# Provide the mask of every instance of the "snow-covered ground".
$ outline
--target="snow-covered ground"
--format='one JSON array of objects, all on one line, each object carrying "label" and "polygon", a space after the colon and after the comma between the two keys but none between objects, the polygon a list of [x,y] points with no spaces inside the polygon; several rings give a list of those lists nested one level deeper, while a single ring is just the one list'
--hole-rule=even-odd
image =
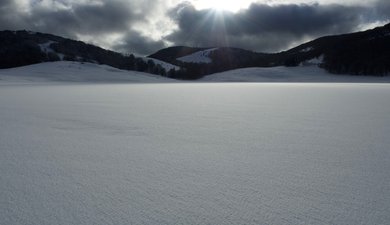
[{"label": "snow-covered ground", "polygon": [[390,103],[390,88],[388,84],[334,84],[260,83],[114,84],[88,84],[50,83],[29,85],[25,82],[20,85],[0,85],[0,225],[137,224],[260,224],[279,225],[302,224],[330,225],[389,224],[390,218]]},{"label": "snow-covered ground", "polygon": [[[141,72],[121,70],[105,65],[101,65],[86,63],[63,61],[58,62],[51,62],[10,69],[0,69],[0,85],[7,85],[11,83],[19,84],[23,82],[29,84],[32,82],[37,83],[44,83],[48,81],[55,82],[106,83],[155,83],[178,82],[178,80],[170,79],[159,76]],[[314,65],[309,66],[289,67],[255,68],[247,68],[234,70],[208,75],[196,82],[332,82],[355,83],[390,83],[390,76],[384,77],[362,76],[338,75],[330,74]],[[169,63],[165,68],[169,68]]]},{"label": "snow-covered ground", "polygon": [[89,63],[85,63],[64,61],[58,62],[49,62],[16,68],[6,69],[0,69],[0,85],[12,83],[20,84],[24,82],[28,84],[32,82],[45,82],[49,81],[56,82],[79,82],[83,83],[87,82],[100,83],[136,83],[175,82],[175,80],[164,78],[160,76],[140,72],[121,70],[105,65],[101,65]]},{"label": "snow-covered ground", "polygon": [[362,76],[340,75],[331,74],[313,64],[319,63],[321,59],[313,59],[304,64],[308,66],[288,67],[255,68],[247,68],[234,70],[208,75],[199,80],[202,82],[331,82],[354,83],[390,83],[390,76],[381,77],[369,76]]},{"label": "snow-covered ground", "polygon": [[[0,225],[137,224],[254,224],[283,225],[298,224],[333,225],[387,225],[390,220],[390,103],[390,84],[343,83],[164,83],[170,80],[142,73],[122,71],[106,66],[64,62],[57,62],[0,71]],[[287,73],[285,68],[238,70],[206,77],[212,81],[327,81],[374,82],[384,82],[385,78],[347,77],[328,75],[311,67],[297,67]],[[237,80],[240,74],[246,77]]]}]

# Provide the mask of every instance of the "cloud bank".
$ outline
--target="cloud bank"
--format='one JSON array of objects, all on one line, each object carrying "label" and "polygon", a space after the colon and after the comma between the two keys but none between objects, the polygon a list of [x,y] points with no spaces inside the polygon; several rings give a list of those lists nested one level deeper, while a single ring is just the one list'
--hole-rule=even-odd
[{"label": "cloud bank", "polygon": [[344,33],[355,31],[364,25],[389,19],[384,6],[390,7],[388,3],[383,1],[380,7],[369,8],[365,6],[350,6],[335,4],[324,5],[314,4],[289,4],[279,5],[253,4],[247,9],[237,13],[223,12],[219,12],[212,9],[198,10],[192,5],[188,3],[182,4],[176,7],[170,11],[170,15],[180,27],[166,38],[174,43],[181,43],[192,46],[238,46],[248,49],[254,49],[260,51],[275,51],[284,49],[295,43],[324,35]]},{"label": "cloud bank", "polygon": [[195,3],[172,0],[168,1],[160,0],[113,0],[109,1],[97,0],[1,0],[0,5],[0,30],[17,30],[24,29],[50,33],[84,41],[122,52],[132,52],[143,56],[170,45],[183,45],[204,47],[211,46],[233,46],[257,51],[276,52],[320,36],[350,32],[362,29],[373,24],[382,24],[389,21],[390,2],[386,0],[368,1],[363,5],[352,3],[343,5],[337,4],[314,3],[292,3],[276,4],[252,3],[249,8],[241,10],[235,13],[218,11],[214,9],[197,9]]}]

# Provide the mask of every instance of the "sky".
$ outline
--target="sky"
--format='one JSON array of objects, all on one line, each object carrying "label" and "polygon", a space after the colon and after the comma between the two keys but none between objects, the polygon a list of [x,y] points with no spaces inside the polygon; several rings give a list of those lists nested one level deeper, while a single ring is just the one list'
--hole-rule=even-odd
[{"label": "sky", "polygon": [[82,41],[123,53],[133,53],[137,55],[149,55],[160,49],[171,46],[182,45],[196,47],[215,47],[228,46],[242,48],[259,52],[278,52],[322,36],[352,32],[373,28],[390,22],[390,0],[384,0],[269,0],[226,0],[222,1],[202,0],[86,0],[0,0],[0,30],[28,30],[54,34]]}]

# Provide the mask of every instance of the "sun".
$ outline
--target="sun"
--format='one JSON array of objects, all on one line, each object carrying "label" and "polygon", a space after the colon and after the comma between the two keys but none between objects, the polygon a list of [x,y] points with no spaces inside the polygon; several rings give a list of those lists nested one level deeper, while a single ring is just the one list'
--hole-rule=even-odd
[{"label": "sun", "polygon": [[244,8],[247,8],[251,3],[255,1],[251,0],[240,0],[242,1],[236,0],[193,0],[193,4],[199,9],[212,9],[220,11],[225,11],[236,12]]}]

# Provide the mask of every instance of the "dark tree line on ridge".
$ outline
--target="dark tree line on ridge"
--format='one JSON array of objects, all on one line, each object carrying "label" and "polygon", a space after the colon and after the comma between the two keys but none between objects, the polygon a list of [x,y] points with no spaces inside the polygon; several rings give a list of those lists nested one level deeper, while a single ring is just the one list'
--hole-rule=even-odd
[{"label": "dark tree line on ridge", "polygon": [[[146,60],[143,58],[135,57],[133,54],[125,55],[82,42],[68,39],[48,34],[36,33],[25,31],[2,31],[0,34],[0,68],[9,68],[34,64],[43,62],[58,61],[62,60],[67,61],[74,61],[104,64],[120,69],[137,71],[150,73],[165,76],[167,73],[161,65],[155,64],[153,60]],[[46,47],[50,49],[50,51],[46,51],[42,49],[41,45],[47,45]]]}]

